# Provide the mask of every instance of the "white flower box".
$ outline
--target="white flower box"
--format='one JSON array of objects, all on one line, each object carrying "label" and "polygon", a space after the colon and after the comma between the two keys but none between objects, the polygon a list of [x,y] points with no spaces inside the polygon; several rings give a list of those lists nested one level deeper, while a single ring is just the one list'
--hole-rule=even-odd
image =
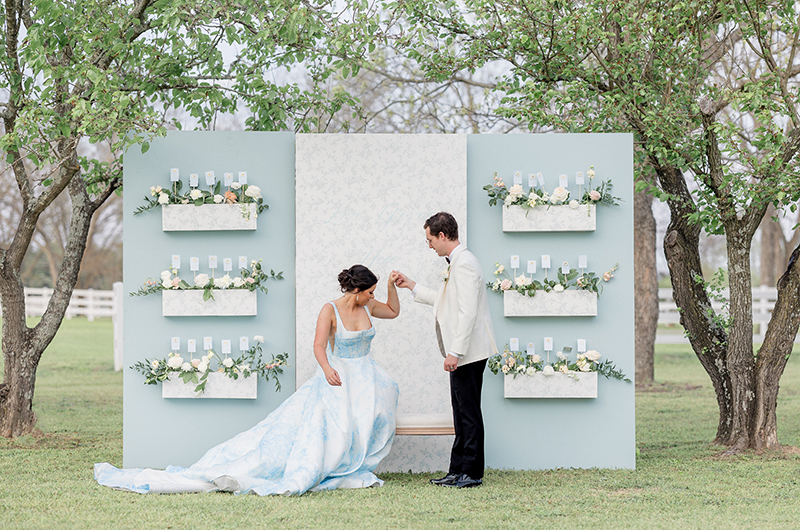
[{"label": "white flower box", "polygon": [[521,373],[515,377],[511,375],[504,375],[504,398],[597,398],[598,372],[576,372],[572,375],[557,373],[547,376],[540,371],[530,376]]},{"label": "white flower box", "polygon": [[[258,378],[255,373],[246,378],[240,375],[238,379],[232,379],[223,373],[213,372],[208,374],[205,389],[201,392],[195,392],[196,383],[184,383],[176,372],[169,375],[169,379],[162,383],[162,398],[208,398],[231,399],[256,399]],[[197,373],[199,379],[202,374]]]},{"label": "white flower box", "polygon": [[504,316],[509,317],[536,316],[597,316],[597,294],[591,291],[570,289],[561,292],[549,291],[551,292],[537,291],[534,297],[521,294],[514,290],[504,291]]},{"label": "white flower box", "polygon": [[257,312],[257,292],[246,289],[211,290],[214,298],[206,301],[203,300],[203,290],[198,289],[194,290],[162,290],[162,316],[255,316]]},{"label": "white flower box", "polygon": [[596,204],[581,204],[575,210],[568,205],[542,205],[529,209],[524,209],[520,206],[514,205],[507,207],[502,205],[503,217],[503,232],[540,232],[563,231],[596,231]]},{"label": "white flower box", "polygon": [[[205,204],[197,207],[193,204],[179,205],[162,205],[162,231],[212,231],[235,230],[257,230],[256,204],[248,204]],[[243,206],[248,213],[243,216]]]}]

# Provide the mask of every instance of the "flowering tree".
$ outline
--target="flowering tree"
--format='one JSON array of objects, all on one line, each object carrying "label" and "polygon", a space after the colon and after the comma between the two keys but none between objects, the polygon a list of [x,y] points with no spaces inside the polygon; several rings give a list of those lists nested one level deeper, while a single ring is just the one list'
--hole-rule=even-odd
[{"label": "flowering tree", "polygon": [[[646,189],[669,204],[671,217],[664,244],[675,296],[691,344],[715,388],[720,413],[715,441],[735,452],[750,448],[778,448],[776,408],[778,385],[800,323],[800,247],[794,249],[778,283],[779,296],[762,347],[754,353],[750,258],[753,235],[770,207],[795,210],[800,194],[797,155],[800,144],[798,89],[800,35],[794,2],[773,0],[765,2],[696,0],[680,2],[634,0],[627,2],[543,0],[399,0],[389,6],[416,24],[417,31],[394,32],[391,37],[407,46],[431,78],[444,79],[461,70],[474,70],[496,60],[508,64],[509,72],[497,86],[505,94],[500,112],[521,121],[573,132],[634,131],[638,166],[647,165],[655,175],[653,182],[639,177],[638,189]],[[730,311],[716,314],[709,301],[722,283],[720,276],[709,282],[703,279],[698,245],[702,230],[726,236]]]},{"label": "flowering tree", "polygon": [[[181,109],[201,127],[212,127],[217,116],[248,109],[247,127],[259,130],[314,130],[319,120],[336,113],[345,104],[355,106],[355,101],[342,91],[330,97],[315,85],[337,70],[346,76],[358,68],[347,56],[358,57],[368,44],[369,28],[358,28],[360,38],[355,43],[351,33],[355,30],[331,9],[332,2],[279,0],[269,2],[181,0],[166,2],[143,0],[110,3],[97,0],[21,0],[3,2],[0,104],[3,131],[0,148],[13,173],[20,207],[9,242],[0,245],[0,296],[2,300],[2,343],[5,381],[0,387],[0,435],[8,437],[30,433],[36,424],[32,404],[37,362],[60,326],[77,279],[93,217],[122,186],[122,153],[135,144],[146,150],[150,138],[163,133],[166,119],[174,109]],[[53,295],[39,324],[27,327],[20,267],[41,216],[62,193],[69,196],[71,209],[68,236],[59,266]],[[310,89],[276,79],[287,78],[288,69],[302,63],[312,81]],[[91,144],[105,143],[113,156],[111,163],[94,157]]]}]

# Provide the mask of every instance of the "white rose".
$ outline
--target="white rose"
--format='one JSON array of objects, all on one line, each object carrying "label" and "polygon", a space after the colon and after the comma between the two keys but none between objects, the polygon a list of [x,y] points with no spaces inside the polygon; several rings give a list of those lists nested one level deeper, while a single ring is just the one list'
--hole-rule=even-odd
[{"label": "white rose", "polygon": [[230,358],[225,358],[222,363],[225,367],[229,368],[233,366],[234,363],[232,359]]},{"label": "white rose", "polygon": [[261,198],[262,197],[261,190],[259,187],[251,185],[252,186],[249,186],[245,192],[245,195],[252,198],[256,200]]},{"label": "white rose", "polygon": [[253,338],[255,342],[260,343],[264,343],[265,341],[264,337],[260,335],[257,335]]},{"label": "white rose", "polygon": [[209,369],[209,364],[205,359],[198,364],[197,368],[199,372],[204,373]]},{"label": "white rose", "polygon": [[556,292],[560,292],[564,291],[564,286],[560,284],[556,284],[553,288],[553,291]]},{"label": "white rose", "polygon": [[514,202],[514,198],[510,195],[504,199],[504,205],[506,206],[510,206]]},{"label": "white rose", "polygon": [[554,374],[554,370],[552,366],[550,365],[546,365],[543,369],[543,374],[547,376],[552,375]]},{"label": "white rose", "polygon": [[537,354],[535,354],[531,356],[531,362],[536,363],[542,362],[541,361],[541,357]]},{"label": "white rose", "polygon": [[569,207],[574,210],[578,208],[579,206],[579,202],[575,199],[573,199],[569,201]]},{"label": "white rose", "polygon": [[204,287],[208,284],[209,280],[209,276],[208,275],[203,273],[204,274],[198,274],[194,279],[194,285],[197,287]]},{"label": "white rose", "polygon": [[158,368],[160,363],[159,362],[158,360],[153,360],[151,363],[151,365],[153,369],[157,369]]},{"label": "white rose", "polygon": [[162,283],[161,284],[164,289],[170,289],[173,287],[172,282],[170,279],[169,279],[162,281]]},{"label": "white rose", "polygon": [[535,367],[531,366],[529,367],[528,367],[526,371],[526,375],[531,376],[533,376],[536,372],[536,371]]},{"label": "white rose", "polygon": [[516,285],[521,286],[526,286],[530,284],[532,282],[524,275],[520,275],[519,277],[515,278],[516,284]]},{"label": "white rose", "polygon": [[553,192],[550,196],[550,202],[554,204],[558,202],[563,202],[567,200],[569,196],[569,192],[565,188],[561,187],[556,187]]},{"label": "white rose", "polygon": [[191,363],[187,362],[184,362],[181,366],[181,370],[185,372],[188,372],[193,371],[193,367]]},{"label": "white rose", "polygon": [[595,350],[589,350],[585,352],[585,358],[591,361],[595,362],[599,360],[601,356],[601,354]]},{"label": "white rose", "polygon": [[509,190],[509,197],[513,197],[513,201],[523,196],[524,195],[524,191],[521,185],[517,184],[514,184]]},{"label": "white rose", "polygon": [[242,185],[238,182],[234,182],[231,184],[231,188],[237,190],[235,189],[240,189]]},{"label": "white rose", "polygon": [[222,195],[221,195],[218,194],[213,196],[214,203],[219,204],[223,202],[224,198]]},{"label": "white rose", "polygon": [[580,370],[584,372],[589,372],[591,368],[589,364],[587,363],[583,363],[585,364],[580,365]]},{"label": "white rose", "polygon": [[164,193],[160,193],[158,197],[158,200],[159,204],[164,205],[168,204],[169,200],[169,196],[168,195]]},{"label": "white rose", "polygon": [[172,276],[171,271],[169,270],[163,270],[160,276],[162,281],[171,280]]},{"label": "white rose", "polygon": [[217,287],[224,289],[228,288],[232,283],[232,280],[228,274],[227,274],[221,278],[215,280],[214,284]]},{"label": "white rose", "polygon": [[233,279],[233,286],[237,288],[241,287],[244,285],[244,281],[241,277],[237,277]]},{"label": "white rose", "polygon": [[190,192],[190,196],[192,200],[196,200],[202,197],[202,192],[198,189],[192,189]]},{"label": "white rose", "polygon": [[183,363],[183,358],[180,356],[176,355],[169,358],[168,362],[167,360],[167,364],[171,369],[176,369],[180,368]]}]

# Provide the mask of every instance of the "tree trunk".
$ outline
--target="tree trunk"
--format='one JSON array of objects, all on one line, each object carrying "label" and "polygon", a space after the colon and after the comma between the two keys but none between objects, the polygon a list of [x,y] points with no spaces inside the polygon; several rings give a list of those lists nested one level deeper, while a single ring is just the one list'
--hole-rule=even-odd
[{"label": "tree trunk", "polygon": [[654,377],[654,345],[658,322],[658,283],[656,267],[656,224],[652,209],[653,196],[643,191],[634,194],[634,264],[635,286],[635,380],[637,384],[652,384]]},{"label": "tree trunk", "polygon": [[714,312],[703,284],[699,248],[700,226],[689,222],[689,215],[695,212],[694,204],[681,171],[673,167],[657,167],[658,178],[664,190],[674,196],[669,202],[671,212],[669,225],[664,240],[664,251],[668,263],[673,289],[673,296],[681,313],[680,322],[686,331],[692,347],[711,380],[714,388],[719,410],[718,430],[713,443],[729,445],[731,432],[730,415],[732,408],[730,378],[726,361],[728,336],[724,328],[713,318]]},{"label": "tree trunk", "polygon": [[779,382],[792,351],[794,340],[800,326],[800,255],[800,245],[792,253],[787,269],[778,283],[778,297],[766,333],[764,342],[757,356],[755,370],[755,396],[754,417],[752,433],[752,445],[756,450],[771,449],[778,449],[780,445],[777,438],[777,400],[779,388]]},{"label": "tree trunk", "polygon": [[730,319],[727,354],[727,365],[731,383],[731,433],[729,454],[739,452],[751,446],[751,428],[755,407],[754,384],[755,380],[753,346],[752,290],[750,262],[750,235],[735,222],[725,226],[727,246],[729,285],[729,303]]}]

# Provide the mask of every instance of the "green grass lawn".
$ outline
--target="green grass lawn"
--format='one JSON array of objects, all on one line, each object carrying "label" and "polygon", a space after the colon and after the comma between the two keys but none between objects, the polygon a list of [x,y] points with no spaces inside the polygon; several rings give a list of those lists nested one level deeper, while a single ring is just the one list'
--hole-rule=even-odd
[{"label": "green grass lawn", "polygon": [[[38,370],[35,406],[43,436],[0,441],[0,529],[139,528],[521,528],[799,528],[800,458],[790,451],[780,454],[747,454],[732,458],[717,457],[720,448],[708,445],[716,430],[716,405],[711,385],[688,345],[657,345],[656,387],[637,393],[637,471],[568,469],[522,472],[488,470],[483,487],[458,492],[426,484],[431,475],[388,474],[383,488],[314,493],[292,498],[280,497],[233,496],[226,494],[138,495],[98,486],[92,478],[92,464],[104,461],[120,464],[122,449],[122,376],[112,370],[111,322],[106,318],[91,323],[79,318],[66,322],[44,356]],[[780,385],[779,438],[785,445],[800,446],[800,359],[792,358]]]}]

